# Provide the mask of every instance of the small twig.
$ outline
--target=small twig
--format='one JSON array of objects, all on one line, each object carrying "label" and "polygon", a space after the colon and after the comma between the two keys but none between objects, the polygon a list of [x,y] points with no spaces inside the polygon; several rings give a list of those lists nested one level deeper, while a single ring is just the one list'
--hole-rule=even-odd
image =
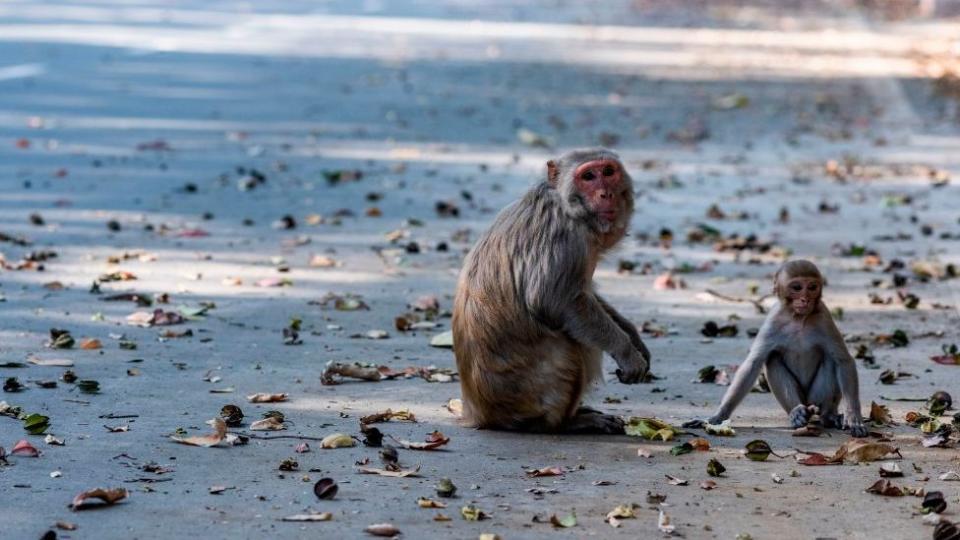
[{"label": "small twig", "polygon": [[739,303],[749,303],[753,305],[759,314],[766,314],[767,310],[760,302],[773,295],[769,294],[765,295],[756,300],[752,299],[728,296],[711,289],[706,289],[705,292],[717,298],[727,301]]},{"label": "small twig", "polygon": [[118,415],[111,413],[105,415],[101,415],[97,418],[104,419],[118,419],[133,418],[137,418],[141,415],[134,414],[126,415]]}]

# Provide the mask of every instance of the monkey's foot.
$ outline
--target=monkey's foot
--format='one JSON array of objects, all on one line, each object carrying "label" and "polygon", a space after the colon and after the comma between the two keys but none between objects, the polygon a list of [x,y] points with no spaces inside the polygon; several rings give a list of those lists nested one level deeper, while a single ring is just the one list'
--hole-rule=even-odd
[{"label": "monkey's foot", "polygon": [[866,426],[862,423],[852,423],[852,424],[844,422],[843,430],[849,430],[851,436],[858,438],[863,438],[869,436],[869,431]]},{"label": "monkey's foot", "polygon": [[624,421],[617,416],[606,414],[590,410],[593,411],[582,414],[578,413],[566,422],[563,427],[563,431],[568,433],[583,434],[624,434]]},{"label": "monkey's foot", "polygon": [[602,415],[603,413],[600,411],[592,408],[588,406],[581,406],[576,409],[575,415],[598,414]]},{"label": "monkey's foot", "polygon": [[789,417],[792,427],[799,428],[806,426],[813,416],[818,413],[818,408],[813,405],[809,405],[809,406],[801,404],[793,408],[789,413]]},{"label": "monkey's foot", "polygon": [[827,413],[822,416],[822,423],[825,428],[838,429],[844,429],[844,415],[836,413]]}]

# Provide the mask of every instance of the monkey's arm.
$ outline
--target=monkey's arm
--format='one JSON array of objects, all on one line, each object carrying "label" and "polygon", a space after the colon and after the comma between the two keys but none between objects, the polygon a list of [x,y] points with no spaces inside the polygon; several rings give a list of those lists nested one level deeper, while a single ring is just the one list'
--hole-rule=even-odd
[{"label": "monkey's arm", "polygon": [[844,428],[850,430],[852,435],[856,437],[865,437],[869,433],[863,423],[859,392],[859,383],[855,360],[851,356],[838,329],[834,326],[827,334],[828,345],[827,352],[835,364],[841,393],[847,409],[844,418]]},{"label": "monkey's arm", "polygon": [[724,396],[716,412],[707,422],[711,424],[718,424],[729,418],[756,382],[769,356],[773,350],[770,333],[766,325],[761,330],[754,342],[745,360],[736,371],[733,381]]},{"label": "monkey's arm", "polygon": [[628,336],[632,345],[638,350],[645,359],[649,362],[651,356],[648,349],[643,342],[634,324],[624,317],[603,298],[598,295],[594,295],[604,310],[613,320]]},{"label": "monkey's arm", "polygon": [[574,300],[565,314],[564,331],[575,340],[608,352],[618,364],[617,374],[620,381],[626,384],[634,384],[640,382],[649,367],[646,355],[634,346],[629,335],[613,318],[594,294],[582,291]]}]

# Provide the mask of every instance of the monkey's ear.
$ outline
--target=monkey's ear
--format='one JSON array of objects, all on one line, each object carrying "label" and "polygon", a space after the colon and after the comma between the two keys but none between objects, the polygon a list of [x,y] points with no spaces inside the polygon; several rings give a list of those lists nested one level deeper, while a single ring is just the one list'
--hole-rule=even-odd
[{"label": "monkey's ear", "polygon": [[546,165],[547,169],[547,181],[551,186],[556,187],[558,183],[559,177],[559,168],[555,161],[549,160]]}]

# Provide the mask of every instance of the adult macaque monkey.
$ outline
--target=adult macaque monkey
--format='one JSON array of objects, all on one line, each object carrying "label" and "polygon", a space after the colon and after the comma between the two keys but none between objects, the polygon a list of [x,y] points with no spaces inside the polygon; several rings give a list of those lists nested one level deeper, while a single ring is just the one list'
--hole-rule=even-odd
[{"label": "adult macaque monkey", "polygon": [[[848,429],[855,438],[868,435],[861,416],[858,380],[855,362],[848,351],[842,337],[821,297],[824,280],[815,264],[805,260],[793,260],[783,264],[774,277],[774,292],[780,303],[770,312],[755,339],[745,362],[738,368],[717,412],[707,422],[716,424],[728,419],[764,370],[769,387],[779,403],[788,413],[791,424],[795,427],[805,426],[813,414],[819,414],[825,427]],[[837,414],[841,397],[845,401],[846,415]]]},{"label": "adult macaque monkey", "polygon": [[520,200],[505,208],[467,256],[460,276],[453,312],[454,351],[461,381],[465,419],[477,427],[538,432],[623,433],[623,421],[617,417],[581,407],[581,397],[593,381],[601,378],[602,352],[607,351],[618,363],[617,377],[625,384],[639,383],[648,370],[650,355],[635,327],[594,291],[592,279],[598,260],[624,237],[634,209],[632,181],[616,154],[602,149],[575,150],[547,163],[546,180],[528,191]]}]

